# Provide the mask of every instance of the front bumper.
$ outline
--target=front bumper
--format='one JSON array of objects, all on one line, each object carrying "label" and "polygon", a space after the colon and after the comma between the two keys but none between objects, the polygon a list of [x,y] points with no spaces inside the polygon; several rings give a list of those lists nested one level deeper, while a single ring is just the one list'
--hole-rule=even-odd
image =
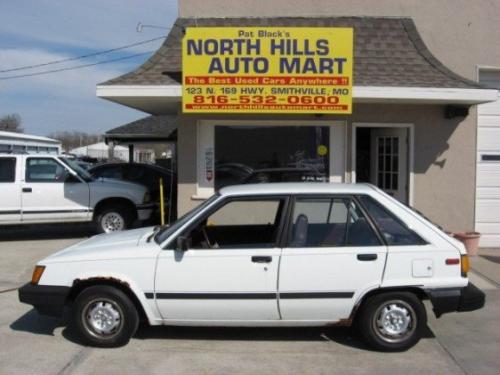
[{"label": "front bumper", "polygon": [[157,207],[157,203],[148,203],[146,204],[140,204],[136,205],[137,213],[137,219],[141,221],[149,219],[154,211],[155,211]]},{"label": "front bumper", "polygon": [[467,286],[462,288],[452,288],[428,290],[427,293],[431,301],[435,315],[439,318],[442,314],[452,312],[461,312],[472,311],[480,309],[485,305],[485,294],[473,284],[469,282]]},{"label": "front bumper", "polygon": [[20,302],[26,303],[34,306],[35,308],[40,314],[58,317],[62,316],[66,300],[71,287],[43,285],[35,285],[28,283],[18,289],[18,293]]}]

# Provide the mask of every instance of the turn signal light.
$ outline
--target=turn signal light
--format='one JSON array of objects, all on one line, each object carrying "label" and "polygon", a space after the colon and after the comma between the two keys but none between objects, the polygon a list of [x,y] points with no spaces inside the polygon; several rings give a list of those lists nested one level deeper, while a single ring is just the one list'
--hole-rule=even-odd
[{"label": "turn signal light", "polygon": [[469,272],[470,268],[469,258],[468,255],[461,255],[461,273],[462,277],[467,277],[467,273]]},{"label": "turn signal light", "polygon": [[45,266],[36,265],[34,270],[32,276],[31,284],[35,285],[38,284],[39,281],[45,269]]}]

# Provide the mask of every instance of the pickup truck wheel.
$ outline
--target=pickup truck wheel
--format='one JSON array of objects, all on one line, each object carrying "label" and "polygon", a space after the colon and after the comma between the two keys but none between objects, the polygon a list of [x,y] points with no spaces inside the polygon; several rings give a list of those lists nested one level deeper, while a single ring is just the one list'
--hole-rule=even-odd
[{"label": "pickup truck wheel", "polygon": [[132,215],[128,209],[119,207],[110,206],[106,207],[99,211],[94,220],[96,227],[98,233],[110,233],[124,230],[128,228],[132,225],[133,220]]},{"label": "pickup truck wheel", "polygon": [[403,351],[408,349],[415,345],[421,338],[427,323],[427,318],[426,311],[424,306],[417,296],[409,292],[389,292],[371,297],[366,301],[362,307],[357,321],[360,332],[364,339],[372,348],[382,351]]},{"label": "pickup truck wheel", "polygon": [[94,286],[86,289],[79,294],[74,303],[73,310],[73,324],[77,334],[81,337],[86,344],[99,347],[118,347],[127,344],[130,339],[137,330],[139,322],[139,316],[137,310],[132,302],[127,295],[120,290],[110,286]]}]

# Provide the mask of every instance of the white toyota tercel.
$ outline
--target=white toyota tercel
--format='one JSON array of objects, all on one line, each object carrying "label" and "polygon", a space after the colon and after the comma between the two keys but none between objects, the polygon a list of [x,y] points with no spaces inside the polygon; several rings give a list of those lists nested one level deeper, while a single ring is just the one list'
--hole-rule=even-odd
[{"label": "white toyota tercel", "polygon": [[422,301],[429,298],[436,316],[453,311],[473,311],[484,305],[486,295],[468,281],[469,263],[463,245],[421,216],[373,186],[361,184],[284,183],[236,186],[225,188],[168,227],[145,228],[113,234],[99,235],[60,251],[40,261],[34,271],[32,281],[19,289],[19,300],[33,305],[40,313],[60,316],[66,306],[71,308],[74,327],[86,344],[105,347],[125,345],[133,335],[142,319],[152,325],[233,326],[291,326],[356,325],[366,342],[376,349],[388,351],[405,350],[417,343],[426,327],[426,311]]}]

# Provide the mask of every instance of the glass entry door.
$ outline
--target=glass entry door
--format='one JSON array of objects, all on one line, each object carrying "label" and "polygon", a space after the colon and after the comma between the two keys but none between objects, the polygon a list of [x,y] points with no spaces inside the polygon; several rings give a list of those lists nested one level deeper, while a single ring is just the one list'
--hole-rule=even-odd
[{"label": "glass entry door", "polygon": [[407,130],[403,128],[379,128],[371,130],[371,182],[375,185],[403,203],[407,203],[408,199],[408,164],[407,159],[408,155],[407,138]]}]

